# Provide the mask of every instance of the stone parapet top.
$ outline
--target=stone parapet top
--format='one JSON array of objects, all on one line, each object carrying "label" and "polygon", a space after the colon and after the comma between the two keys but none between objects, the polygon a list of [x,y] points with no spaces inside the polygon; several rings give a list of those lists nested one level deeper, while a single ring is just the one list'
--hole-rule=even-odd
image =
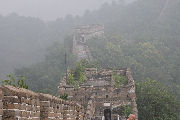
[{"label": "stone parapet top", "polygon": [[16,98],[21,97],[23,100],[23,98],[27,100],[38,99],[41,101],[52,101],[56,103],[64,103],[73,105],[73,104],[77,106],[77,107],[81,107],[82,106],[77,103],[66,101],[60,98],[58,98],[54,96],[48,94],[38,93],[33,92],[33,91],[21,88],[17,88],[12,86],[6,85],[3,86],[0,86],[0,90],[3,91],[3,96],[5,97],[9,97],[13,98],[12,97]]}]

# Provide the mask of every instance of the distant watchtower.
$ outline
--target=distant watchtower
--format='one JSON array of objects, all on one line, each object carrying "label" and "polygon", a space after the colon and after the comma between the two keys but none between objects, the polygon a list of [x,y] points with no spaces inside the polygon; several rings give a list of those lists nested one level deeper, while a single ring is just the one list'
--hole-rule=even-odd
[{"label": "distant watchtower", "polygon": [[102,25],[83,25],[85,26],[80,26],[75,28],[74,31],[73,46],[73,52],[77,57],[77,61],[79,61],[83,59],[88,59],[86,60],[91,61],[91,55],[87,45],[86,42],[90,39],[94,37],[104,37],[104,26]]}]

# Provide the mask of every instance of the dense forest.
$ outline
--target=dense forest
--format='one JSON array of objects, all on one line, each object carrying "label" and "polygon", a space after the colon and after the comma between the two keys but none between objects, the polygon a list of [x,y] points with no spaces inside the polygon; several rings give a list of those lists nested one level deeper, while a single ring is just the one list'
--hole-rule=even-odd
[{"label": "dense forest", "polygon": [[62,43],[65,37],[65,36],[69,35],[69,32],[73,30],[72,29],[73,25],[69,21],[70,18],[68,16],[62,20],[60,19],[56,20],[58,21],[45,23],[45,22],[37,18],[20,16],[14,13],[11,14],[7,16],[1,16],[0,14],[0,54],[1,58],[0,67],[0,79],[4,79],[7,74],[8,73],[13,71],[13,69],[34,64],[43,60],[47,49],[47,47],[51,46],[54,42],[58,41],[58,42]]},{"label": "dense forest", "polygon": [[[22,76],[26,77],[29,89],[46,93],[56,94],[57,87],[65,71],[65,50],[67,54],[68,67],[72,68],[76,57],[72,53],[72,42],[73,26],[85,24],[103,24],[105,27],[105,38],[94,38],[88,41],[89,48],[93,57],[94,61],[98,63],[98,68],[121,68],[130,67],[134,78],[137,83],[137,97],[139,98],[137,103],[144,104],[143,100],[152,101],[160,97],[161,104],[160,108],[165,108],[160,112],[175,110],[174,114],[168,112],[160,117],[157,117],[156,113],[152,111],[152,116],[156,116],[151,120],[178,120],[176,115],[179,111],[179,105],[176,99],[180,99],[180,18],[180,0],[170,0],[168,5],[166,0],[138,0],[130,4],[125,4],[122,2],[105,3],[100,9],[93,11],[86,11],[82,17],[69,15],[64,18],[60,18],[55,21],[45,23],[40,19],[24,17],[13,14],[6,16],[0,16],[0,52],[1,58],[0,73],[7,74],[7,72],[13,69],[16,76]],[[138,106],[141,110],[140,115],[142,120],[151,116],[143,116],[144,108],[149,106]],[[148,98],[142,91],[141,91],[142,89],[155,95]],[[172,107],[162,106],[166,104],[169,105],[176,105],[176,107]],[[157,81],[150,83],[148,80]],[[167,118],[168,114],[173,115]],[[168,100],[163,103],[164,99]]]}]

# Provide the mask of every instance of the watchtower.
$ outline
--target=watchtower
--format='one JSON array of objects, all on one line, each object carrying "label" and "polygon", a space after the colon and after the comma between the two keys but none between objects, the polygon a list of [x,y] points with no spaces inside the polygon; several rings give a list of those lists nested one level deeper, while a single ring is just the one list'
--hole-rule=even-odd
[{"label": "watchtower", "polygon": [[[69,95],[68,98],[71,101],[77,102],[85,108],[86,114],[88,120],[119,120],[117,119],[125,120],[124,113],[128,110],[124,110],[127,108],[132,110],[130,112],[136,116],[136,120],[138,120],[138,114],[136,102],[135,85],[133,78],[132,78],[130,70],[125,68],[126,69],[121,69],[114,71],[115,70],[109,69],[103,69],[99,71],[95,68],[87,68],[85,71],[86,78],[83,84],[79,85],[77,89],[73,85],[68,85],[65,78],[62,79],[58,89],[58,95],[65,94],[65,93]],[[127,84],[121,85],[117,88],[116,86],[115,88],[115,78],[113,77],[114,73],[115,72],[116,72],[118,76],[121,76],[127,79]],[[125,113],[128,114],[130,113]]]},{"label": "watchtower", "polygon": [[91,55],[89,49],[87,45],[87,41],[93,38],[94,36],[94,38],[99,37],[104,37],[104,27],[103,25],[99,25],[95,24],[97,25],[86,25],[77,27],[74,29],[73,46],[73,52],[76,56],[77,57],[77,61],[79,61],[83,59],[88,59],[86,60],[91,61]]}]

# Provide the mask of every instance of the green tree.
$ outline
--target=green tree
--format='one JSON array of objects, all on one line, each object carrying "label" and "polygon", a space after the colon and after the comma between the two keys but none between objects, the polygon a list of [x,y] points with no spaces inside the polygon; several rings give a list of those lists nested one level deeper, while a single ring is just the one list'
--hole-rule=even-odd
[{"label": "green tree", "polygon": [[[29,67],[24,67],[20,69],[16,69],[15,72],[15,73],[17,76],[22,75],[26,77],[27,79],[27,84],[29,85],[29,89],[32,89],[30,90],[51,94],[57,95],[57,87],[60,81],[60,78],[64,75],[66,66],[65,66],[64,62],[65,58],[65,50],[67,53],[67,66],[71,68],[74,62],[74,57],[71,52],[72,51],[67,48],[70,48],[70,46],[66,45],[67,49],[66,48],[65,49],[63,44],[59,42],[54,42],[54,44],[47,49],[47,52],[45,56],[45,60],[36,64],[28,66]],[[65,40],[69,40],[69,36],[68,38]],[[65,43],[67,44],[69,43]]]},{"label": "green tree", "polygon": [[126,117],[128,117],[131,113],[132,115],[132,107],[129,105],[123,105],[122,108],[122,115]]},{"label": "green tree", "polygon": [[26,79],[24,76],[20,76],[16,78],[12,75],[10,74],[9,73],[8,78],[10,79],[4,80],[1,82],[5,85],[10,85],[16,87],[28,89],[28,85],[25,83]]},{"label": "green tree", "polygon": [[71,70],[73,71],[72,72],[68,74],[67,80],[67,84],[72,85],[76,88],[80,85],[83,84],[86,77],[84,72],[87,65],[88,65],[90,64],[86,61],[85,60],[78,62],[75,64],[75,68]]},{"label": "green tree", "polygon": [[17,81],[17,87],[22,88],[28,89],[28,85],[25,83],[26,79],[24,76],[20,76]]},{"label": "green tree", "polygon": [[74,84],[75,80],[74,82],[74,77],[72,73],[69,73],[67,77],[67,84],[70,85],[74,85],[75,83]]},{"label": "green tree", "polygon": [[137,103],[138,107],[139,120],[178,120],[180,116],[179,117],[180,104],[179,102],[174,95],[170,93],[164,85],[154,80],[148,79],[145,80],[145,81],[137,83],[136,86]]},{"label": "green tree", "polygon": [[128,81],[128,78],[127,80],[126,76],[119,75],[116,73],[113,74],[113,79],[115,83],[115,87],[118,88],[120,88],[121,85],[127,85]]},{"label": "green tree", "polygon": [[63,94],[62,95],[61,93],[60,98],[64,100],[68,100],[68,94],[66,93]]}]

